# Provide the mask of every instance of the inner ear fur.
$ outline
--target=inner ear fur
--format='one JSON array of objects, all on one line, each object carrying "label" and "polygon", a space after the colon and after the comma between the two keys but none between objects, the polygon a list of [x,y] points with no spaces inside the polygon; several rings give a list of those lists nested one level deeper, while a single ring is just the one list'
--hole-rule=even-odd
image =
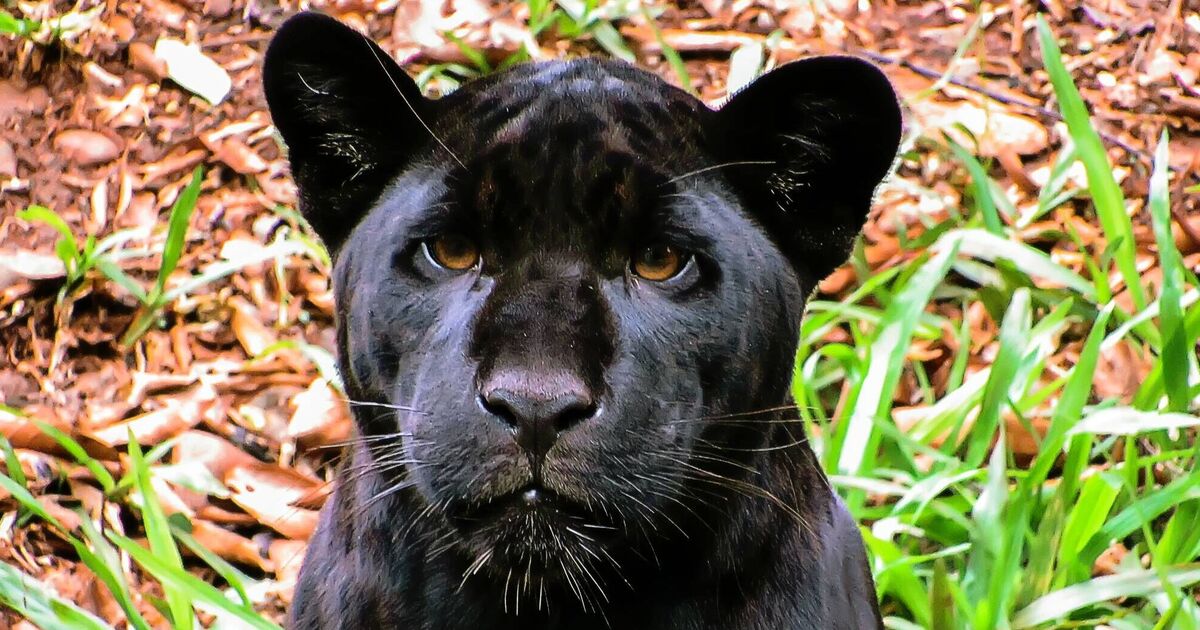
[{"label": "inner ear fur", "polygon": [[299,190],[300,210],[331,251],[335,253],[388,181],[415,152],[432,138],[424,123],[433,113],[433,102],[424,98],[411,78],[373,41],[329,16],[308,12],[291,17],[278,29],[266,52],[263,70],[264,92],[274,122],[287,147],[292,173]]},{"label": "inner ear fur", "polygon": [[901,113],[892,85],[877,67],[861,59],[844,56],[816,57],[784,65],[760,77],[730,99],[717,113],[714,133],[717,156],[722,162],[736,163],[722,170],[748,209],[765,228],[797,268],[803,270],[814,283],[844,262],[867,216],[877,186],[887,174],[895,158],[901,136]]}]

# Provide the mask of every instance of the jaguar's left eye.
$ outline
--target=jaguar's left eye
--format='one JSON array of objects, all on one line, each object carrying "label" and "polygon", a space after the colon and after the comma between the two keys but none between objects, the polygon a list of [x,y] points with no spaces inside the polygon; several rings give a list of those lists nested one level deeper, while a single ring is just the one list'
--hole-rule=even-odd
[{"label": "jaguar's left eye", "polygon": [[460,234],[445,234],[423,242],[423,246],[429,258],[439,266],[454,271],[464,271],[475,266],[480,261],[480,251],[476,242],[472,239]]},{"label": "jaguar's left eye", "polygon": [[647,280],[658,282],[669,280],[680,273],[683,269],[687,260],[687,256],[679,250],[669,245],[662,243],[658,243],[636,249],[631,261],[632,271],[638,276]]}]

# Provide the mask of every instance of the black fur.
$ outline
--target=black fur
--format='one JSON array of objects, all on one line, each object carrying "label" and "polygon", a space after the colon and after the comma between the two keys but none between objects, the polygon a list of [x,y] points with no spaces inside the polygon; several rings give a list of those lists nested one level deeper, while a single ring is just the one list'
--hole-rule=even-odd
[{"label": "black fur", "polygon": [[[717,112],[632,65],[595,59],[524,65],[475,82],[437,101],[422,98],[413,82],[374,44],[328,17],[303,13],[283,25],[267,52],[264,81],[272,116],[288,147],[304,213],[334,254],[339,362],[360,435],[308,551],[292,610],[294,628],[527,629],[643,628],[650,630],[821,628],[877,628],[881,622],[858,528],[830,488],[787,404],[801,310],[814,283],[844,259],[896,150],[901,122],[894,92],[878,70],[855,58],[818,58],[786,65],[762,77]],[[690,263],[670,281],[652,282],[630,273],[631,252],[663,242],[687,254]],[[473,238],[483,252],[481,265],[458,273],[432,263],[423,244],[447,232]]]}]

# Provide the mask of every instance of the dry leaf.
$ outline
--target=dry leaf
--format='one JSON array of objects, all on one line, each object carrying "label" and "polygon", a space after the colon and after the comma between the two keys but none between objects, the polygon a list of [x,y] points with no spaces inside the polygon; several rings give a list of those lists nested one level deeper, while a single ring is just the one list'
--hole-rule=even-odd
[{"label": "dry leaf", "polygon": [[294,412],[288,424],[287,437],[296,440],[308,448],[322,447],[344,441],[351,435],[352,419],[345,401],[322,379],[316,379],[307,390],[295,396],[291,402]]},{"label": "dry leaf", "polygon": [[211,386],[203,384],[194,387],[187,392],[179,395],[166,398],[162,401],[163,407],[105,427],[84,431],[83,434],[105,445],[112,447],[128,444],[128,435],[131,431],[139,443],[153,445],[180,434],[200,423],[204,416],[214,411],[217,407],[217,394]]},{"label": "dry leaf", "polygon": [[38,253],[29,251],[18,250],[14,251],[0,252],[0,290],[14,285],[21,280],[25,279],[34,280],[41,280],[61,278],[65,275],[65,268],[61,260],[55,255]]},{"label": "dry leaf", "polygon": [[74,129],[61,132],[55,136],[53,144],[54,150],[74,163],[83,166],[105,163],[113,160],[120,154],[121,148],[117,143],[104,134],[94,131],[79,129]]},{"label": "dry leaf", "polygon": [[281,584],[279,594],[286,604],[290,604],[293,589],[298,578],[307,546],[305,542],[297,540],[278,539],[271,542],[268,548],[268,557],[275,569],[276,580]]},{"label": "dry leaf", "polygon": [[[278,340],[275,334],[263,323],[256,307],[247,300],[239,297],[230,300],[229,304],[233,309],[231,328],[245,351],[250,357],[257,357]],[[228,242],[225,247],[229,247]]]},{"label": "dry leaf", "polygon": [[239,535],[233,532],[200,519],[192,519],[192,535],[201,545],[224,559],[241,564],[254,566],[266,573],[274,570],[273,564],[259,553],[259,546],[249,539]]},{"label": "dry leaf", "polygon": [[226,98],[232,86],[232,81],[228,73],[218,64],[202,52],[198,46],[189,44],[177,39],[164,37],[157,40],[154,50],[155,55],[166,63],[168,76],[179,85],[203,98],[211,104],[216,105]]},{"label": "dry leaf", "polygon": [[18,165],[16,155],[11,143],[4,140],[0,140],[0,176],[5,177],[16,177]]},{"label": "dry leaf", "polygon": [[131,65],[134,69],[146,75],[154,80],[162,80],[168,76],[168,68],[166,62],[155,54],[154,49],[146,43],[140,42],[132,42],[129,47],[128,54]]},{"label": "dry leaf", "polygon": [[224,480],[232,493],[230,499],[265,525],[290,538],[307,540],[315,528],[318,516],[316,511],[295,506],[297,502],[308,501],[321,495],[325,485],[294,470],[262,463],[233,467]]},{"label": "dry leaf", "polygon": [[1151,369],[1151,363],[1127,341],[1121,340],[1110,346],[1102,347],[1093,380],[1094,394],[1100,398],[1116,398],[1129,404]]},{"label": "dry leaf", "polygon": [[1022,115],[1010,113],[1005,106],[995,101],[988,100],[986,108],[967,101],[949,103],[927,99],[913,104],[913,115],[925,129],[927,134],[945,131],[961,145],[971,148],[976,144],[956,127],[960,125],[969,130],[978,143],[979,152],[986,157],[998,157],[1005,151],[1026,155],[1039,153],[1049,147],[1049,135],[1045,127],[1035,120]]},{"label": "dry leaf", "polygon": [[177,463],[184,461],[197,461],[204,465],[216,479],[223,480],[234,467],[252,466],[259,461],[224,438],[204,431],[190,430],[180,435],[172,452],[172,461]]}]

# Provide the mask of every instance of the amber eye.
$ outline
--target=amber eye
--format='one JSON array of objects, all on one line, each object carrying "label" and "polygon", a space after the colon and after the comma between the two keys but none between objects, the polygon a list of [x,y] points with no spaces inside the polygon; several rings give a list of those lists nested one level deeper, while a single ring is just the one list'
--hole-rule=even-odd
[{"label": "amber eye", "polygon": [[469,269],[477,264],[480,257],[479,248],[473,240],[460,234],[445,234],[426,242],[427,251],[434,262],[441,266],[454,271],[461,271]]},{"label": "amber eye", "polygon": [[678,274],[684,265],[685,258],[680,251],[668,245],[659,243],[638,249],[635,253],[632,262],[632,269],[637,276],[652,281],[665,281]]}]

